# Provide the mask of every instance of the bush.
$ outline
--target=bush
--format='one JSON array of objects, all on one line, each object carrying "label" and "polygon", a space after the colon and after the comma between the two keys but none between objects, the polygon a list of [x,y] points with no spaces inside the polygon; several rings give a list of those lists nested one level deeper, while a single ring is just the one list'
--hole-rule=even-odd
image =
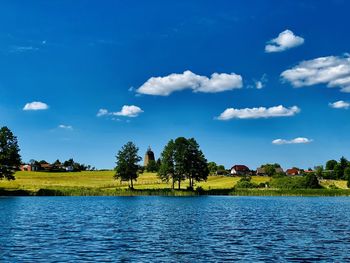
[{"label": "bush", "polygon": [[259,187],[255,184],[251,182],[251,178],[250,176],[246,176],[244,177],[243,177],[239,180],[235,186],[235,188],[256,188]]},{"label": "bush", "polygon": [[287,177],[273,178],[270,183],[271,187],[281,189],[314,189],[321,188],[321,187],[315,174],[311,173],[309,175],[303,176]]}]

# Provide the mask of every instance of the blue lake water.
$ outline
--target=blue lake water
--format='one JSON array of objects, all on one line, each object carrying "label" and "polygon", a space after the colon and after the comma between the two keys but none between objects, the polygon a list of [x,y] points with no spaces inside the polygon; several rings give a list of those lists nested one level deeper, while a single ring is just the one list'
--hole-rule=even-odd
[{"label": "blue lake water", "polygon": [[322,197],[309,198],[301,197],[1,197],[0,202],[0,262],[183,262],[212,262],[235,261],[253,262],[290,261],[331,261],[342,262],[350,260],[350,198]]}]

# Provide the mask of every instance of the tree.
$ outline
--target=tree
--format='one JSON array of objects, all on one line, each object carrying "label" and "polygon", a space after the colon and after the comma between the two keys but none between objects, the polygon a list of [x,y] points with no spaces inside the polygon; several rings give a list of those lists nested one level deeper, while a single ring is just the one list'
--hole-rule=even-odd
[{"label": "tree", "polygon": [[216,174],[217,170],[217,168],[218,168],[216,163],[214,162],[209,162],[208,165],[209,173],[212,175]]},{"label": "tree", "polygon": [[320,186],[317,176],[313,173],[309,173],[305,176],[304,180],[305,184],[305,188],[320,188]]},{"label": "tree", "polygon": [[0,130],[0,179],[15,180],[14,174],[16,170],[20,166],[21,162],[21,158],[19,152],[20,150],[18,144],[17,137],[13,135],[10,129],[6,127],[2,127]]},{"label": "tree", "polygon": [[338,162],[337,165],[334,167],[335,179],[342,179],[344,175],[344,171]]},{"label": "tree", "polygon": [[139,150],[133,142],[127,142],[118,153],[116,157],[117,161],[116,162],[117,165],[115,169],[116,173],[114,177],[115,179],[119,179],[122,181],[131,181],[129,186],[132,190],[133,188],[133,180],[137,180],[138,174],[139,165],[138,164],[142,159],[138,154],[138,150]]},{"label": "tree", "polygon": [[322,178],[323,176],[324,169],[322,165],[318,165],[320,166],[316,166],[314,167],[315,171],[315,175],[319,178]]},{"label": "tree", "polygon": [[325,169],[328,170],[334,170],[334,169],[338,162],[335,160],[329,160],[328,162],[327,160],[326,167]]},{"label": "tree", "polygon": [[350,188],[350,167],[346,167],[344,171],[344,176],[347,181],[347,187]]},{"label": "tree", "polygon": [[154,160],[150,160],[147,165],[146,167],[146,171],[149,172],[157,172],[158,170],[157,162]]},{"label": "tree", "polygon": [[261,168],[263,168],[266,175],[268,176],[272,176],[276,174],[276,169],[282,167],[277,163],[273,163],[275,164],[269,164],[261,165]]},{"label": "tree", "polygon": [[218,165],[217,168],[217,174],[220,175],[226,175],[228,173],[225,168],[224,165]]},{"label": "tree", "polygon": [[182,181],[186,178],[187,172],[189,171],[188,162],[187,164],[186,160],[188,157],[187,150],[188,152],[188,142],[186,138],[182,137],[178,137],[175,141],[174,146],[174,168],[175,174],[174,172],[175,181],[177,181],[179,191],[181,188],[181,181]]},{"label": "tree", "polygon": [[199,145],[194,138],[190,138],[189,140],[188,138],[188,144],[187,157],[186,159],[188,163],[188,169],[187,176],[189,180],[189,184],[190,189],[193,189],[194,183],[195,181],[199,182],[200,181],[207,180],[207,178],[209,174],[208,164],[202,151],[200,150]]},{"label": "tree", "polygon": [[164,181],[169,182],[170,178],[172,181],[172,189],[174,189],[175,181],[175,177],[174,156],[174,150],[175,144],[173,140],[170,140],[166,146],[165,146],[163,151],[161,154],[161,164],[158,172],[158,176]]}]

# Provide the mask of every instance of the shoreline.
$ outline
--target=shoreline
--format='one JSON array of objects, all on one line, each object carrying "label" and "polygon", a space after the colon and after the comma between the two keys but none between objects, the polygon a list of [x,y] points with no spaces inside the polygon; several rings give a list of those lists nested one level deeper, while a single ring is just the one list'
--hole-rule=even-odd
[{"label": "shoreline", "polygon": [[303,197],[313,196],[317,197],[318,196],[350,196],[350,189],[274,189],[220,189],[202,190],[198,191],[192,190],[154,189],[110,189],[106,190],[80,187],[73,187],[71,188],[64,187],[60,188],[43,188],[36,190],[10,189],[4,189],[0,188],[0,196],[215,196],[219,195],[224,196],[299,196]]}]

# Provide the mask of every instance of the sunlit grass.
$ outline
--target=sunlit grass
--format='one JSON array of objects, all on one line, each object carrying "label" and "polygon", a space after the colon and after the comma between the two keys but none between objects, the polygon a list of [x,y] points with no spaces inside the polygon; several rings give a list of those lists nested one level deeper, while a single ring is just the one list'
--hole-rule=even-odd
[{"label": "sunlit grass", "polygon": [[[33,172],[17,172],[15,181],[0,180],[0,189],[9,190],[23,190],[32,193],[37,193],[41,188],[44,194],[44,190],[51,191],[58,194],[71,195],[126,195],[131,193],[128,189],[128,182],[123,182],[113,179],[114,171],[87,171],[83,172],[61,173]],[[134,182],[134,189],[142,191],[146,194],[167,194],[163,191],[168,191],[172,187],[171,182],[164,182],[160,180],[156,173],[145,173],[140,175],[136,182]],[[227,191],[233,188],[240,179],[240,177],[219,176],[209,176],[207,181],[195,183],[195,188],[200,187],[206,191],[212,192],[217,190],[219,194],[223,190]],[[322,180],[321,183],[327,189],[333,185],[341,189],[347,189],[346,181],[326,180]],[[251,181],[257,184],[265,183],[271,180],[271,177],[253,176]],[[181,189],[186,190],[189,184],[188,180],[181,182]],[[247,190],[249,192],[259,193],[268,189],[257,189],[253,191]],[[181,195],[185,193],[178,192],[177,194]],[[174,188],[177,189],[177,183]]]}]

